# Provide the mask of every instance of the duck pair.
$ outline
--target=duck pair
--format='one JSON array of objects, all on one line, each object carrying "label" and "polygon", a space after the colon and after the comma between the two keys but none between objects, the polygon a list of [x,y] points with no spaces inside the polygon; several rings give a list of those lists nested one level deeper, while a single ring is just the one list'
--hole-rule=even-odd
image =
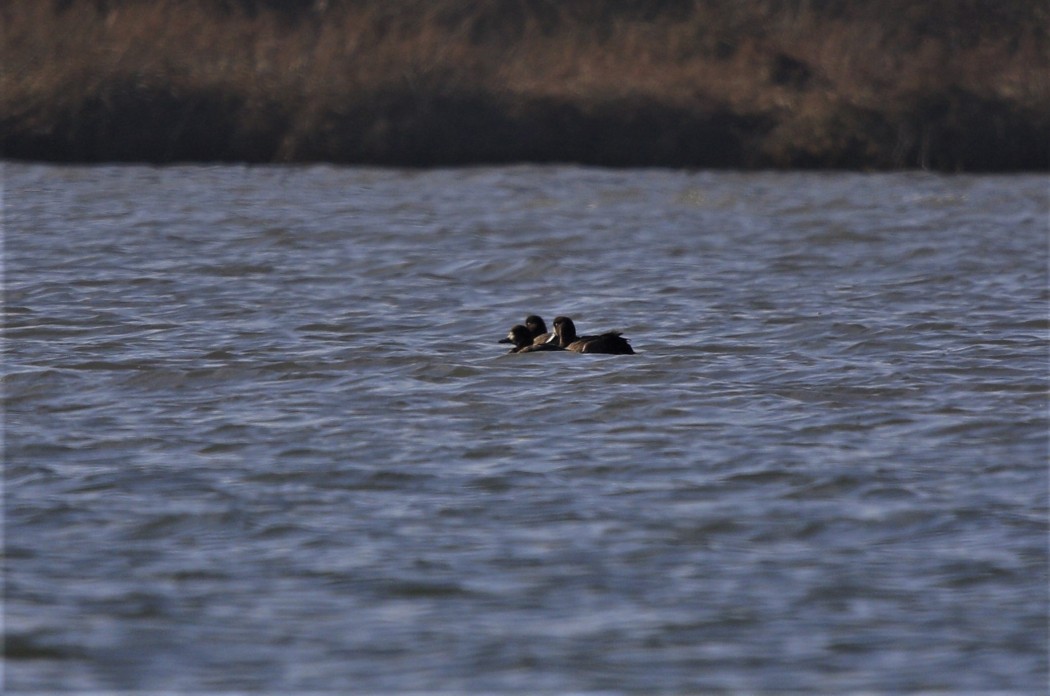
[{"label": "duck pair", "polygon": [[536,315],[531,315],[525,319],[525,325],[515,325],[500,343],[511,343],[515,346],[508,352],[514,353],[564,350],[581,353],[626,354],[635,354],[629,343],[619,332],[606,332],[598,335],[578,336],[573,322],[569,317],[559,316],[554,319],[553,324],[554,331],[548,332],[543,319]]}]

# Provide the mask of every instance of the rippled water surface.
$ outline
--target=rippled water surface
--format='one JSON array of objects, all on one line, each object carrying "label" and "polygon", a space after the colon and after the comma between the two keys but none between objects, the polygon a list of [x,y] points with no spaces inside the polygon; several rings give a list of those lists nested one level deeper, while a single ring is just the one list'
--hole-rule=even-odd
[{"label": "rippled water surface", "polygon": [[[753,174],[518,167],[413,172],[346,168],[4,166],[5,684],[8,691],[62,689],[563,692],[1042,690],[1047,684],[1048,182],[1045,176],[981,177],[910,174]],[[622,329],[638,355],[507,354],[497,340],[532,312],[571,315],[582,333]]]}]

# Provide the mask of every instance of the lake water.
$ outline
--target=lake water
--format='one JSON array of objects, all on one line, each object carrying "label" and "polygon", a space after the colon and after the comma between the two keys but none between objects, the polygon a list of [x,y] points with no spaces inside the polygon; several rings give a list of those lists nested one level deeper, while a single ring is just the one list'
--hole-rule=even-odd
[{"label": "lake water", "polygon": [[[4,175],[5,628],[7,692],[74,690],[612,693],[735,691],[1042,691],[1048,677],[1048,237],[1050,176],[677,172],[530,166],[420,171],[327,167],[57,167],[6,163]],[[529,313],[572,316],[582,333],[622,329],[638,355],[509,354],[496,341]]]}]

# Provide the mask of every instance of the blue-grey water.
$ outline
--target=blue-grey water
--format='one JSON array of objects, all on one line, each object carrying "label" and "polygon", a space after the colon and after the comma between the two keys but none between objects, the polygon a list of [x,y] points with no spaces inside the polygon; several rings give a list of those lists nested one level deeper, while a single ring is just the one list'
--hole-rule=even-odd
[{"label": "blue-grey water", "polygon": [[[612,693],[1001,691],[1042,692],[1048,677],[1048,176],[675,172],[527,166],[424,171],[326,167],[60,167],[4,164],[4,686],[7,692],[64,690]],[[497,340],[529,313],[572,316],[582,333],[622,329],[638,355],[508,354]]]}]

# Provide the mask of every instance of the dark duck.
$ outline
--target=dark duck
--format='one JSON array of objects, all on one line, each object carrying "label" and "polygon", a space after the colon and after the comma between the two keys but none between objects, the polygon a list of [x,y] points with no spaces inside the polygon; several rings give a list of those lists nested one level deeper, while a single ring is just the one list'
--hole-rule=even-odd
[{"label": "dark duck", "polygon": [[554,333],[546,345],[554,344],[565,350],[581,353],[620,354],[635,354],[627,339],[623,338],[620,332],[607,332],[596,335],[578,336],[573,322],[569,317],[559,316],[553,320]]},{"label": "dark duck", "polygon": [[537,315],[529,315],[525,320],[525,325],[533,335],[533,344],[546,344],[550,339],[553,333],[548,333],[546,325],[543,319]]},{"label": "dark duck", "polygon": [[561,346],[554,342],[544,343],[534,343],[535,337],[533,331],[525,325],[518,325],[512,326],[506,338],[500,340],[499,343],[511,343],[513,346],[508,353],[536,352],[541,351],[559,351],[564,350]]},{"label": "dark duck", "polygon": [[[554,335],[553,332],[548,332],[546,325],[542,317],[533,314],[526,317],[524,322],[524,326],[531,336],[531,343],[536,345],[547,344]],[[518,328],[523,325],[516,325],[511,330],[507,337],[498,341],[501,343],[512,343],[518,348],[522,347],[517,343],[524,340],[524,333]],[[512,352],[519,352],[512,349]]]}]

